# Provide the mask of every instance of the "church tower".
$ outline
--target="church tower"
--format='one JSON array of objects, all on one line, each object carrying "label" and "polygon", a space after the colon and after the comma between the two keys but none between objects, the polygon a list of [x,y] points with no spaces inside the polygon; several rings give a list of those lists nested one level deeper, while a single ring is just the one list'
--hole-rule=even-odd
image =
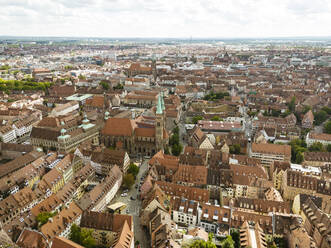
[{"label": "church tower", "polygon": [[158,99],[156,111],[156,124],[155,129],[156,143],[156,147],[157,151],[162,150],[164,149],[163,145],[164,143],[163,139],[164,139],[163,133],[164,127],[164,113],[162,105],[162,101],[163,101],[161,94],[159,94]]}]

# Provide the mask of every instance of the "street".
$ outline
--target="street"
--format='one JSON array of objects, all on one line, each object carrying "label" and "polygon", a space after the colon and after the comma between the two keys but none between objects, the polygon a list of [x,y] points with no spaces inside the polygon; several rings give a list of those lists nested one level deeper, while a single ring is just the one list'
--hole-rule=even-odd
[{"label": "street", "polygon": [[[135,183],[125,197],[121,197],[121,195],[122,191],[120,189],[117,194],[112,201],[111,204],[113,204],[117,202],[122,202],[126,204],[127,206],[122,212],[122,214],[128,214],[133,216],[134,226],[134,232],[135,242],[138,240],[141,248],[146,248],[150,247],[150,242],[149,244],[148,239],[146,231],[142,229],[141,225],[140,224],[140,220],[139,215],[141,207],[141,202],[137,196],[139,192],[138,193],[138,189],[135,188],[135,185],[139,184],[141,177],[147,172],[148,166],[148,161],[150,160],[144,160],[140,167],[140,169]],[[130,200],[130,196],[135,198],[135,200]]]}]

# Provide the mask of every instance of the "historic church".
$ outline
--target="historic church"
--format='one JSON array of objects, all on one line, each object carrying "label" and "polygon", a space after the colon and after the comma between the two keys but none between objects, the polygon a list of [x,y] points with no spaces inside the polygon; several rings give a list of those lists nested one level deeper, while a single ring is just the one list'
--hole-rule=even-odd
[{"label": "historic church", "polygon": [[132,155],[144,155],[151,156],[168,146],[169,136],[165,128],[165,107],[162,93],[159,94],[156,108],[155,115],[151,116],[141,116],[134,120],[127,118],[106,118],[106,122],[101,133],[101,140],[107,147],[122,148]]}]

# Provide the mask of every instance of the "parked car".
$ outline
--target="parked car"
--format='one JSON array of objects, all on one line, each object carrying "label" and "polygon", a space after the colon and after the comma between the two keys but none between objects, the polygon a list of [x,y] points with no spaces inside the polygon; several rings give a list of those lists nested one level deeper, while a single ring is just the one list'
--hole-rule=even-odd
[{"label": "parked car", "polygon": [[136,199],[132,196],[131,195],[130,200],[134,200]]},{"label": "parked car", "polygon": [[123,193],[122,192],[121,197],[125,197],[129,194],[126,193]]}]

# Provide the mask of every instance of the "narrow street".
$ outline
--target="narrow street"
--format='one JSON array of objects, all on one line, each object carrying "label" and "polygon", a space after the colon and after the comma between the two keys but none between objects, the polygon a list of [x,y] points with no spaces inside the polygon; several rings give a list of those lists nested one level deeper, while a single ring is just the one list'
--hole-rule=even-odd
[{"label": "narrow street", "polygon": [[[147,172],[148,166],[148,161],[150,160],[144,160],[140,167],[140,169],[135,183],[125,197],[121,197],[122,190],[121,192],[120,190],[112,201],[111,204],[118,202],[122,202],[126,204],[127,206],[122,212],[122,214],[128,214],[133,216],[134,226],[134,230],[135,242],[138,240],[141,248],[146,248],[150,247],[150,243],[148,241],[147,233],[142,228],[140,224],[140,220],[139,215],[141,207],[141,202],[137,196],[139,192],[138,191],[135,187],[140,181],[143,175]],[[131,200],[130,197],[134,197],[135,200]]]}]

